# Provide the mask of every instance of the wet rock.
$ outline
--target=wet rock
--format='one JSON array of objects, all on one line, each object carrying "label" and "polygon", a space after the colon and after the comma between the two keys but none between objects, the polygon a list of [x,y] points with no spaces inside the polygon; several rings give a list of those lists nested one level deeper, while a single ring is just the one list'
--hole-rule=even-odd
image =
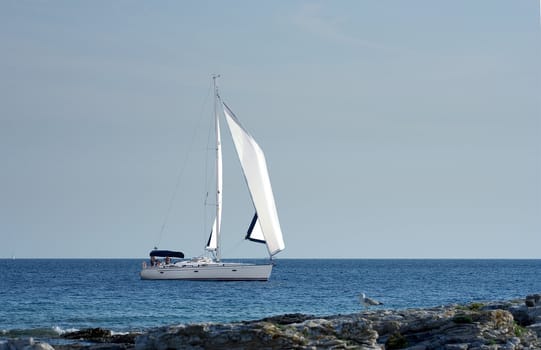
[{"label": "wet rock", "polygon": [[537,305],[541,305],[541,294],[534,294],[526,296],[525,301],[526,306],[529,307],[534,307]]},{"label": "wet rock", "polygon": [[111,338],[112,334],[110,330],[99,328],[90,328],[88,329],[84,329],[79,331],[71,332],[64,334],[62,338],[71,339],[83,339],[88,341],[103,342],[107,342]]},{"label": "wet rock", "polygon": [[99,328],[90,328],[64,334],[62,337],[66,339],[78,340],[87,343],[97,343],[95,344],[80,344],[76,343],[67,345],[61,345],[57,346],[57,350],[78,350],[83,348],[86,350],[120,350],[132,348],[135,342],[135,338],[141,333],[113,334],[110,330]]}]

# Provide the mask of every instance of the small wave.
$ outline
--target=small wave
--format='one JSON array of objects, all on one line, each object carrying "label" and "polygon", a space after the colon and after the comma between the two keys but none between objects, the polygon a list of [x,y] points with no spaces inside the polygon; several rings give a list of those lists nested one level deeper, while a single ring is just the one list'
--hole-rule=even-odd
[{"label": "small wave", "polygon": [[53,328],[52,326],[53,331],[57,333],[59,335],[63,335],[67,333],[71,333],[79,331],[80,330],[76,328],[72,328],[62,329],[62,328],[58,326],[54,326]]},{"label": "small wave", "polygon": [[123,332],[115,331],[111,331],[111,334],[112,336],[117,335],[127,335],[131,333],[129,332]]},{"label": "small wave", "polygon": [[5,338],[24,338],[28,337],[41,338],[56,338],[67,333],[79,331],[79,329],[75,328],[67,328],[65,329],[58,326],[56,326],[49,328],[43,328],[21,329],[4,329],[0,330],[0,335]]}]

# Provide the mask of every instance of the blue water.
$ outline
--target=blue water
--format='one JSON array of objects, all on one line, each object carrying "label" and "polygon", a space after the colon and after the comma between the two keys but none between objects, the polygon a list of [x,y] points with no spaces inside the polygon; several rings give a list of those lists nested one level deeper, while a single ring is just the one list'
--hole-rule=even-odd
[{"label": "blue water", "polygon": [[300,260],[292,259],[278,260],[269,282],[141,281],[138,275],[142,260],[19,259],[15,260],[0,260],[0,337],[32,335],[52,336],[63,331],[94,327],[101,327],[120,332],[142,330],[161,325],[210,321],[215,322],[256,319],[272,315],[296,312],[319,315],[351,313],[361,309],[357,296],[362,292],[383,302],[385,308],[419,307],[487,300],[502,300],[523,297],[527,294],[541,292],[541,260]]}]

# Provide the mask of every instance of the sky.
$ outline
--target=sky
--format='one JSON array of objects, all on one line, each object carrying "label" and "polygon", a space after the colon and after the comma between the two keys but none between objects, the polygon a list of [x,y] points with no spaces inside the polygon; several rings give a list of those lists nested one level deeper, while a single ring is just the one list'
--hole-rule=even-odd
[{"label": "sky", "polygon": [[[183,250],[187,256],[201,255],[210,228],[212,200],[205,201],[213,171],[208,155],[212,117],[211,74],[219,73],[220,94],[261,146],[266,155],[286,247],[276,258],[541,258],[541,26],[539,0],[282,1],[45,1],[0,0],[0,258],[143,258],[152,247]],[[265,247],[242,240],[254,211],[231,142],[224,133],[223,257],[266,257]]]}]

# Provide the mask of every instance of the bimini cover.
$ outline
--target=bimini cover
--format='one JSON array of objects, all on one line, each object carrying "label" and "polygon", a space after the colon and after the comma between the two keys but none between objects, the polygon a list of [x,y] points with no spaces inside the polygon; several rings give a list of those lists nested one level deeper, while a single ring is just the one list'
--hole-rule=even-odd
[{"label": "bimini cover", "polygon": [[152,250],[149,255],[152,257],[152,256],[159,257],[167,257],[184,258],[184,254],[183,253],[178,251],[162,250]]}]

